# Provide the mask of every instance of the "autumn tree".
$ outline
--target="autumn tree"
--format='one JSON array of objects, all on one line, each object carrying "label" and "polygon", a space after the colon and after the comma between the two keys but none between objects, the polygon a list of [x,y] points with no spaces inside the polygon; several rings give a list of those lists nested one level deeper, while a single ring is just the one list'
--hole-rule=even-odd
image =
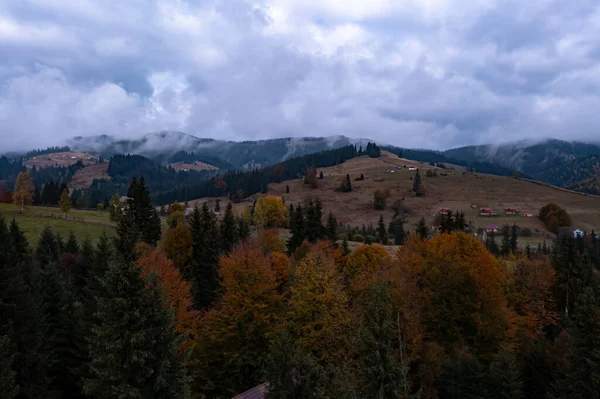
[{"label": "autumn tree", "polygon": [[349,280],[352,292],[357,293],[364,291],[374,283],[379,273],[384,272],[389,265],[392,259],[383,246],[379,245],[362,245],[350,254],[347,258],[344,269],[345,274]]},{"label": "autumn tree", "polygon": [[422,321],[429,334],[440,343],[448,348],[463,340],[468,340],[480,350],[487,351],[496,349],[504,336],[508,323],[509,314],[504,293],[506,273],[498,262],[485,248],[481,243],[468,234],[456,232],[451,234],[437,235],[432,239],[404,246],[398,252],[398,273],[403,273],[406,279],[414,279],[418,287],[423,287],[420,294],[423,308]]},{"label": "autumn tree", "polygon": [[14,204],[18,205],[20,207],[20,211],[23,212],[26,205],[31,205],[33,198],[33,193],[34,189],[32,181],[29,172],[20,172],[17,177],[13,193],[12,194]]},{"label": "autumn tree", "polygon": [[163,251],[168,259],[172,261],[174,265],[187,280],[191,279],[192,269],[191,271],[192,264],[193,246],[194,244],[192,234],[190,230],[186,225],[181,224],[176,227],[169,230],[165,233],[162,244]]},{"label": "autumn tree", "polygon": [[259,198],[255,206],[253,219],[256,226],[260,228],[286,227],[288,221],[287,208],[281,197],[268,195]]},{"label": "autumn tree", "polygon": [[191,295],[191,288],[190,284],[183,280],[180,271],[174,266],[173,262],[167,259],[160,251],[155,250],[151,250],[139,257],[135,264],[142,269],[142,277],[146,278],[154,273],[159,283],[162,288],[162,292],[165,298],[165,305],[173,309],[174,315],[174,324],[178,333],[185,335],[186,339],[182,344],[182,347],[190,347],[199,327],[200,318],[198,311],[193,309],[193,301]]},{"label": "autumn tree", "polygon": [[381,210],[385,209],[388,195],[387,196],[385,191],[381,190],[375,190],[373,193],[373,208],[376,210]]},{"label": "autumn tree", "polygon": [[65,188],[62,193],[60,198],[59,205],[60,208],[63,213],[65,218],[66,218],[69,211],[71,210],[72,204],[68,189]]},{"label": "autumn tree", "polygon": [[291,289],[285,327],[296,339],[300,348],[313,354],[318,360],[337,359],[342,359],[348,356],[349,347],[347,341],[350,336],[348,332],[350,317],[348,303],[349,299],[344,290],[342,279],[334,260],[326,251],[318,247],[312,250],[297,264]]},{"label": "autumn tree", "polygon": [[279,282],[274,271],[271,257],[256,245],[244,245],[233,250],[230,255],[221,258],[219,270],[219,275],[222,280],[224,295],[215,308],[209,311],[204,318],[199,343],[198,355],[202,361],[201,367],[204,380],[200,381],[208,397],[229,397],[261,382],[263,368],[267,357],[269,342],[269,335],[274,332],[282,312],[282,299],[278,290]]}]

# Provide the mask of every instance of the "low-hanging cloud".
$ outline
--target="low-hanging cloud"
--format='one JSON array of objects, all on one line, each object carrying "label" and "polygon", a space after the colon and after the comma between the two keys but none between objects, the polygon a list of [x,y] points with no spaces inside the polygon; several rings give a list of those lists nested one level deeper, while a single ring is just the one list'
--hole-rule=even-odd
[{"label": "low-hanging cloud", "polygon": [[203,137],[242,140],[289,136],[319,136],[340,135],[371,138],[396,145],[442,149],[458,145],[550,137],[598,142],[600,127],[600,4],[592,0],[571,2],[541,0],[532,2],[489,0],[483,2],[438,0],[425,1],[281,0],[212,0],[200,2],[181,0],[131,0],[120,2],[99,2],[88,0],[34,0],[1,2],[0,8],[0,150],[12,150],[58,144],[71,137],[105,134],[131,138],[151,131],[179,130]]}]

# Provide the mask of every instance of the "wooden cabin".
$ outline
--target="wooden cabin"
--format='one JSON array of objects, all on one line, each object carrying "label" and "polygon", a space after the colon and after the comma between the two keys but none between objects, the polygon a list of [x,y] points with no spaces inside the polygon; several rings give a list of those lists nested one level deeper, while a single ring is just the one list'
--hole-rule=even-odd
[{"label": "wooden cabin", "polygon": [[493,215],[493,209],[491,208],[480,208],[480,216],[489,216]]},{"label": "wooden cabin", "polygon": [[507,207],[505,208],[504,209],[505,215],[514,215],[518,213],[518,208],[512,207]]},{"label": "wooden cabin", "polygon": [[451,208],[445,207],[441,207],[443,208],[440,208],[439,214],[442,215],[446,215],[451,212]]}]

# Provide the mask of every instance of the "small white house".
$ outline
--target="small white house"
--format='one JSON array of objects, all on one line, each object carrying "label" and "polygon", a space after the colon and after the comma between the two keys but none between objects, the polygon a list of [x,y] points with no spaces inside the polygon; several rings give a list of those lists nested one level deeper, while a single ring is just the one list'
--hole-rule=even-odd
[{"label": "small white house", "polygon": [[582,237],[584,236],[584,232],[578,229],[575,229],[573,232],[574,239],[575,238]]}]

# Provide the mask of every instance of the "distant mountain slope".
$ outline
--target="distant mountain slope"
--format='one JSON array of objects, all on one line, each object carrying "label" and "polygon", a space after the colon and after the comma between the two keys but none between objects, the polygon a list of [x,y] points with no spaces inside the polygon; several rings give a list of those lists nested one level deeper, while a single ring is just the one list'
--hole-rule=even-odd
[{"label": "distant mountain slope", "polygon": [[534,143],[525,141],[495,145],[469,146],[449,150],[442,152],[446,156],[470,162],[476,161],[493,163],[517,170],[535,178],[542,176],[545,171],[579,158],[595,155],[600,157],[600,146],[592,144],[577,142],[570,142],[552,139]]},{"label": "distant mountain slope", "polygon": [[[157,133],[151,133],[134,140],[119,140],[107,135],[92,137],[77,137],[68,141],[68,145],[74,149],[89,151],[104,157],[109,157],[116,154],[138,154],[151,158],[165,161],[175,154],[184,151],[188,153],[192,152],[197,156],[199,161],[205,162],[210,157],[219,159],[241,170],[246,165],[259,167],[276,164],[287,159],[329,149],[336,149],[350,144],[367,145],[368,139],[353,139],[342,136],[323,137],[287,138],[237,142],[200,138],[180,132],[167,131]],[[221,168],[225,165],[214,165]]]},{"label": "distant mountain slope", "polygon": [[517,170],[533,179],[559,186],[589,193],[598,193],[598,180],[600,152],[600,146],[592,144],[577,142],[569,142],[558,140],[547,140],[542,142],[533,143],[525,141],[504,144],[497,146],[487,145],[463,147],[449,150],[444,152],[446,156],[463,160],[467,162],[478,161],[485,161],[500,165]]}]

